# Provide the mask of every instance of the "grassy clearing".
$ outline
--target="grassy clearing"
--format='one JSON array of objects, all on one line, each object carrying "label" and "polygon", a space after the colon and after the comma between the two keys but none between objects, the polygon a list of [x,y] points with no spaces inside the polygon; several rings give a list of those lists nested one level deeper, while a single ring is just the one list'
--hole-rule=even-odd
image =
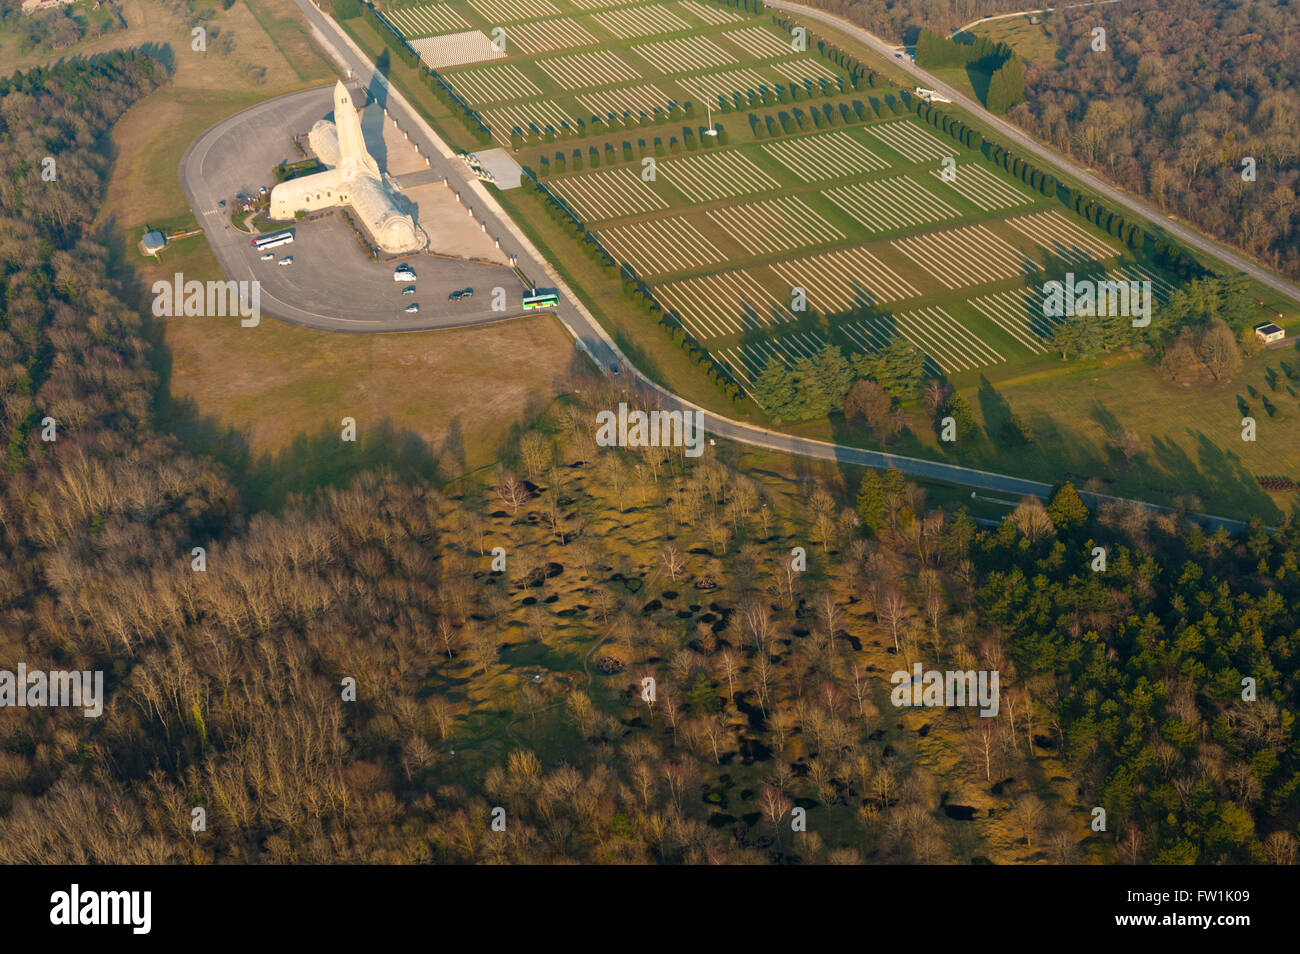
[{"label": "grassy clearing", "polygon": [[[1050,13],[1005,18],[978,24],[966,32],[997,42],[1007,43],[1023,59],[1047,64],[1059,58],[1060,48],[1049,30]],[[1031,23],[1031,19],[1038,19],[1038,23]]]},{"label": "grassy clearing", "polygon": [[[374,335],[328,334],[265,319],[256,328],[242,328],[237,318],[163,319],[154,325],[160,418],[188,447],[215,455],[230,467],[255,507],[276,507],[290,494],[344,483],[366,467],[385,466],[427,477],[452,478],[491,465],[510,444],[520,421],[533,418],[567,387],[566,375],[576,355],[570,338],[552,315],[542,315],[493,325],[448,331]],[[193,237],[168,248],[156,263],[129,252],[140,289],[174,274],[217,276],[220,270],[202,237]],[[340,441],[342,417],[355,418],[357,443]]]},{"label": "grassy clearing", "polygon": [[[168,320],[164,334],[168,355],[169,398],[163,409],[167,424],[192,446],[206,446],[240,470],[256,503],[274,505],[286,494],[321,485],[340,485],[365,467],[382,464],[431,476],[452,477],[490,465],[509,444],[518,422],[535,416],[564,388],[563,373],[574,353],[571,341],[551,315],[456,331],[382,335],[330,335],[266,320],[258,328],[244,329],[233,319]],[[350,446],[339,439],[343,417],[356,420],[358,441]]]},{"label": "grassy clearing", "polygon": [[[1171,383],[1147,362],[1132,355],[1116,354],[1089,361],[1071,363],[1065,373],[1051,365],[1060,361],[1045,357],[1032,366],[991,368],[972,375],[976,381],[962,387],[984,431],[974,440],[957,446],[941,444],[918,404],[909,405],[914,431],[888,450],[1052,483],[1067,478],[1090,490],[1244,519],[1259,515],[1274,524],[1300,507],[1300,494],[1264,492],[1255,481],[1256,475],[1300,475],[1300,443],[1295,438],[1300,412],[1300,386],[1286,379],[1282,365],[1300,369],[1300,354],[1290,350],[1262,352],[1249,359],[1232,381],[1222,384],[1205,381],[1186,386]],[[878,448],[868,433],[837,420],[789,428],[800,435]],[[1029,446],[1011,446],[1000,434],[1010,410],[1030,424],[1036,437]],[[1128,430],[1139,435],[1145,453],[1128,465],[1109,442],[1112,434]],[[1259,427],[1255,443],[1243,442],[1239,399],[1248,406]],[[1279,389],[1271,389],[1269,369],[1278,373]],[[1265,396],[1279,412],[1272,417],[1263,406]]]}]

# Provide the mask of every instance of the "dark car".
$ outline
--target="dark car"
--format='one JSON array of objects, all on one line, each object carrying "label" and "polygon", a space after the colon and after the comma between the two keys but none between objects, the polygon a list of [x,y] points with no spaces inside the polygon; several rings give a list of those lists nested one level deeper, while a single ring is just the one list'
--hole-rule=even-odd
[{"label": "dark car", "polygon": [[449,295],[449,300],[458,301],[472,297],[474,293],[473,288],[467,288],[454,291]]}]

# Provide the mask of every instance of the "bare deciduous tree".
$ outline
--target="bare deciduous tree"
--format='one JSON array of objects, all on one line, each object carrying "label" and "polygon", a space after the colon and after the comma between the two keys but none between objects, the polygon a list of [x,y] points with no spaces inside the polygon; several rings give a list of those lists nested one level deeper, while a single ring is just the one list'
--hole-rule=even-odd
[{"label": "bare deciduous tree", "polygon": [[535,483],[540,475],[550,466],[552,458],[552,445],[543,435],[535,431],[529,431],[520,442],[520,455],[529,479]]},{"label": "bare deciduous tree", "polygon": [[511,515],[517,514],[520,508],[526,503],[530,496],[529,492],[523,482],[513,473],[507,471],[502,474],[497,483],[495,490],[497,498],[509,511]]},{"label": "bare deciduous tree", "polygon": [[661,552],[661,561],[665,569],[669,573],[671,580],[675,585],[679,576],[684,573],[686,565],[686,558],[680,549],[672,543],[667,543]]}]

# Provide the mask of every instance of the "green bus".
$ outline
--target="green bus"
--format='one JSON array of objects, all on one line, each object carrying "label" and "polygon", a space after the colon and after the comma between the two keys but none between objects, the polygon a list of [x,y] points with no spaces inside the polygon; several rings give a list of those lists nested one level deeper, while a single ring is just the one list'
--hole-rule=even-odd
[{"label": "green bus", "polygon": [[522,300],[523,308],[528,309],[555,307],[558,303],[558,295],[554,289],[540,289],[534,288],[524,295]]}]

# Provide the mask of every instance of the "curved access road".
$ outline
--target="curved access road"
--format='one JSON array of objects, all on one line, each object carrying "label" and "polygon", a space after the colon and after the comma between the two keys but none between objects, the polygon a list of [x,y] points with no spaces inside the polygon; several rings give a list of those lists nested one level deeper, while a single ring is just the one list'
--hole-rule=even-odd
[{"label": "curved access road", "polygon": [[[606,374],[615,373],[658,394],[664,407],[701,413],[708,435],[783,453],[873,468],[895,468],[908,475],[1020,496],[1031,494],[1043,498],[1051,492],[1050,484],[936,461],[907,457],[790,435],[722,417],[664,389],[633,366],[615,342],[536,247],[462,161],[453,161],[454,153],[404,97],[376,72],[373,64],[330,17],[321,12],[311,0],[294,0],[313,30],[316,39],[343,68],[381,88],[388,108],[428,156],[461,188],[474,196],[475,210],[501,240],[501,249],[518,256],[519,267],[535,279],[545,274],[562,298],[555,314],[583,352]],[[1210,515],[1195,514],[1211,527],[1223,526],[1234,532],[1245,528],[1243,522]],[[1080,492],[1084,500],[1093,504],[1120,499]],[[1155,511],[1170,512],[1165,507],[1134,501]]]},{"label": "curved access road", "polygon": [[1185,243],[1211,256],[1295,301],[1300,303],[1300,286],[1268,270],[1237,253],[1221,246],[1198,232],[1105,182],[1072,161],[1032,138],[1017,127],[991,113],[975,100],[903,57],[897,58],[892,44],[849,21],[829,13],[785,0],[765,0],[767,6],[827,24],[850,36],[914,77],[923,85],[938,92],[978,117],[1021,148],[1051,163],[1091,189],[1096,194],[1139,215]]},{"label": "curved access road", "polygon": [[[1055,12],[1058,7],[1044,7],[1046,8],[1023,10],[978,18],[952,31],[951,36],[964,32],[975,26],[999,20],[1021,16]],[[1118,3],[1121,0],[1086,0],[1086,2],[1067,4],[1058,9],[1071,9],[1075,8]]]}]

